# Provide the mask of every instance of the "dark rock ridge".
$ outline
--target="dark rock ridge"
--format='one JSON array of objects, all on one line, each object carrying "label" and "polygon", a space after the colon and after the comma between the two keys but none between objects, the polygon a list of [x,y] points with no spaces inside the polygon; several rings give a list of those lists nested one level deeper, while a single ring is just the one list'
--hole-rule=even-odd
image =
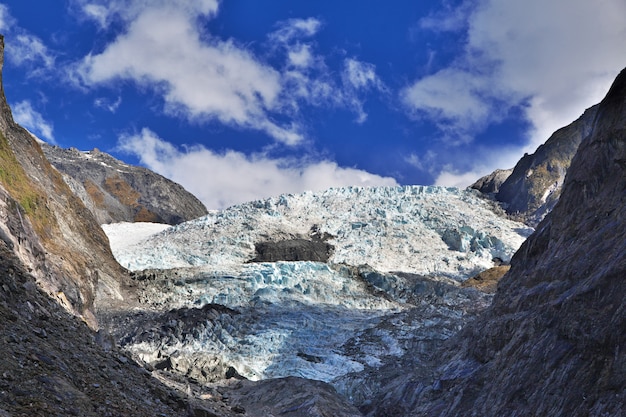
[{"label": "dark rock ridge", "polygon": [[97,326],[93,313],[96,297],[121,298],[120,286],[125,280],[125,273],[112,256],[106,236],[92,215],[64,182],[59,172],[52,168],[35,139],[24,129],[14,122],[11,111],[7,103],[1,81],[4,46],[0,36],[0,227],[2,238],[11,247],[36,278],[39,285],[49,294],[63,304],[66,309],[82,317],[93,326]]},{"label": "dark rock ridge", "polygon": [[192,398],[179,390],[167,387],[153,378],[149,372],[138,365],[125,353],[117,349],[112,339],[101,332],[95,333],[82,321],[63,310],[57,302],[41,291],[6,242],[0,240],[0,351],[4,357],[0,364],[0,416],[24,417],[47,416],[123,417],[128,416],[142,417],[163,416],[179,417],[196,416],[233,416],[240,415],[224,404],[217,393],[213,393],[211,401]]},{"label": "dark rock ridge", "polygon": [[359,410],[340,397],[330,385],[317,381],[294,377],[289,377],[252,383],[247,381],[239,382],[231,391],[227,391],[233,405],[243,407],[246,411],[246,416],[257,417],[275,416],[296,417],[322,417],[326,416],[341,417],[358,417],[362,416]]},{"label": "dark rock ridge", "polygon": [[178,184],[145,168],[128,165],[97,149],[87,152],[82,152],[75,149],[65,149],[43,143],[41,146],[50,163],[62,173],[64,180],[94,215],[100,224],[119,222],[150,222],[172,224],[172,225],[197,218],[207,214],[205,206],[194,196]]},{"label": "dark rock ridge", "polygon": [[436,362],[440,364],[431,381],[414,382],[405,376],[398,378],[381,401],[383,405],[374,415],[389,415],[390,409],[403,414],[430,416],[529,416],[620,416],[626,414],[626,281],[626,71],[623,70],[598,108],[591,133],[581,144],[571,164],[558,202],[512,259],[510,272],[500,282],[492,306],[448,343]]},{"label": "dark rock ridge", "polygon": [[505,177],[507,170],[497,170],[493,173],[480,179],[470,187],[492,196],[502,203],[507,213],[532,227],[536,226],[556,204],[561,193],[562,184],[572,159],[582,140],[590,134],[598,105],[586,110],[581,117],[569,125],[558,130],[542,145],[532,154],[525,154],[516,165],[511,173]]}]

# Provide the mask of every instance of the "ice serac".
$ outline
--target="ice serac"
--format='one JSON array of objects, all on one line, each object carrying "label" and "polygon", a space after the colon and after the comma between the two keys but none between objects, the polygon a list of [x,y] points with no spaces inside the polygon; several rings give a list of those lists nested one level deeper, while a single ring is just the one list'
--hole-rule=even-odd
[{"label": "ice serac", "polygon": [[406,384],[387,397],[385,409],[379,409],[376,415],[382,415],[404,402],[403,412],[426,416],[448,416],[471,415],[494,416],[559,415],[565,416],[609,416],[626,415],[626,220],[626,70],[622,70],[598,109],[591,134],[581,143],[568,171],[559,202],[512,259],[510,272],[501,281],[491,307],[473,324],[460,333],[451,344],[432,383]]},{"label": "ice serac", "polygon": [[[367,264],[380,271],[400,271],[462,280],[494,265],[494,258],[507,262],[531,230],[522,224],[509,221],[494,213],[495,206],[475,191],[440,187],[407,186],[370,188],[354,187],[331,189],[318,193],[307,192],[297,195],[285,195],[235,206],[168,229],[136,245],[119,250],[113,248],[116,257],[122,265],[132,270],[198,266],[220,271],[237,271],[246,262],[265,259],[261,256],[269,245],[276,256],[289,254],[292,260],[327,261],[336,264],[360,265]],[[315,258],[301,259],[314,254]]]},{"label": "ice serac", "polygon": [[[3,240],[13,248],[23,262],[31,268],[41,287],[74,313],[81,316],[92,325],[96,325],[92,312],[97,294],[105,294],[109,297],[120,297],[119,286],[123,278],[123,271],[112,256],[106,236],[91,214],[67,186],[60,175],[49,163],[36,140],[23,128],[15,123],[5,97],[0,75],[0,189],[2,197],[0,203],[0,232]],[[0,74],[3,61],[3,38],[0,37]]]},{"label": "ice serac", "polygon": [[50,163],[62,173],[64,180],[94,215],[100,224],[119,222],[146,222],[176,224],[203,216],[208,213],[203,204],[194,196],[178,184],[145,168],[125,164],[108,154],[97,149],[85,153],[75,149],[64,149],[59,147],[41,143],[43,151]]}]

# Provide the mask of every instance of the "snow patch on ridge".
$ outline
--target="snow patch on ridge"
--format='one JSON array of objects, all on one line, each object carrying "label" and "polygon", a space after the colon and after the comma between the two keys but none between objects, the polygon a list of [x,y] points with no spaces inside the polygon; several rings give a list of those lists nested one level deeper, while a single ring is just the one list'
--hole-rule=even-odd
[{"label": "snow patch on ridge", "polygon": [[151,236],[156,234],[170,227],[170,225],[158,223],[138,222],[134,223],[124,222],[112,224],[104,224],[101,226],[107,236],[114,255],[123,253],[129,247],[137,244]]}]

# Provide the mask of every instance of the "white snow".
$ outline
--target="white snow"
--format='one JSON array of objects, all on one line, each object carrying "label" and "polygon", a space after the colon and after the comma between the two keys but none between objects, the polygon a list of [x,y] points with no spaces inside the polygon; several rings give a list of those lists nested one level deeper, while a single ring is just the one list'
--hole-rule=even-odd
[{"label": "white snow", "polygon": [[129,246],[135,245],[148,238],[172,226],[166,224],[142,222],[131,223],[127,222],[111,224],[104,224],[101,226],[109,240],[110,246],[113,252],[114,256],[122,255]]}]

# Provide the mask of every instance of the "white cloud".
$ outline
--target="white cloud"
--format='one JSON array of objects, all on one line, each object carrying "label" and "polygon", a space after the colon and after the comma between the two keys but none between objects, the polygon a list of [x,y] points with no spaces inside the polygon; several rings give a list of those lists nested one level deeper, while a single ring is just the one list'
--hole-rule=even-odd
[{"label": "white cloud", "polygon": [[108,111],[114,114],[122,103],[122,97],[118,96],[116,100],[114,101],[106,97],[99,97],[94,100],[94,106]]},{"label": "white cloud", "polygon": [[270,36],[270,41],[282,44],[288,44],[296,39],[300,39],[314,36],[321,28],[322,24],[318,19],[312,18],[308,18],[306,19],[290,19],[278,23],[277,28]]},{"label": "white cloud", "polygon": [[56,144],[53,133],[53,127],[51,123],[45,120],[43,116],[33,108],[31,103],[28,101],[22,101],[13,106],[13,116],[15,121],[32,132],[37,136],[40,137],[53,144]]},{"label": "white cloud", "polygon": [[86,56],[78,70],[85,84],[90,85],[106,83],[116,79],[128,79],[155,89],[163,95],[167,112],[196,121],[216,120],[228,125],[261,130],[283,143],[293,145],[303,140],[298,125],[293,123],[282,125],[273,120],[272,113],[277,110],[282,86],[280,74],[271,67],[260,62],[249,52],[231,41],[223,41],[203,36],[195,22],[199,13],[206,14],[215,11],[210,6],[216,2],[203,2],[203,7],[193,6],[195,2],[180,0],[176,2],[158,2],[158,6],[142,9],[130,23],[127,31],[106,47],[102,53]]},{"label": "white cloud", "polygon": [[[457,143],[465,143],[491,123],[500,120],[505,112],[514,107],[522,107],[532,127],[527,144],[517,150],[519,158],[523,152],[531,152],[557,129],[572,122],[587,108],[600,101],[620,69],[626,65],[626,56],[621,52],[626,44],[626,3],[622,0],[601,0],[594,2],[583,0],[530,0],[523,2],[499,0],[468,0],[457,9],[429,16],[421,22],[422,28],[439,31],[465,29],[467,38],[464,55],[447,67],[414,82],[402,92],[403,100],[412,110],[435,119],[447,138],[457,134]],[[466,24],[459,23],[464,14]]]},{"label": "white cloud", "polygon": [[12,17],[11,17],[7,6],[3,4],[0,4],[0,31],[5,32],[12,26]]},{"label": "white cloud", "polygon": [[219,0],[73,0],[74,5],[79,11],[83,18],[91,20],[95,22],[103,29],[107,28],[115,19],[120,19],[126,22],[130,22],[134,20],[144,11],[149,7],[156,8],[172,7],[191,15],[201,15],[210,16],[217,13],[219,6]]},{"label": "white cloud", "polygon": [[100,24],[122,18],[127,27],[102,52],[89,54],[82,61],[74,74],[86,87],[105,84],[121,79],[133,81],[162,95],[167,113],[196,122],[216,121],[229,126],[260,131],[286,145],[296,145],[305,141],[306,118],[302,113],[302,106],[340,107],[349,109],[357,113],[357,121],[362,122],[366,117],[361,96],[375,88],[382,91],[383,85],[377,76],[373,65],[351,59],[346,60],[343,71],[334,71],[328,68],[323,57],[315,52],[315,44],[311,38],[320,30],[322,23],[314,18],[289,20],[277,23],[275,31],[268,35],[267,52],[280,58],[284,64],[274,67],[263,61],[248,48],[231,40],[222,40],[203,31],[200,22],[217,14],[218,2],[209,0],[197,4],[191,0],[131,2],[127,0],[120,0],[109,3],[82,2],[83,13]]},{"label": "white cloud", "polygon": [[313,57],[311,53],[311,49],[310,45],[306,45],[298,44],[292,50],[288,51],[288,56],[289,64],[295,67],[309,67],[313,61]]},{"label": "white cloud", "polygon": [[363,123],[367,118],[367,114],[364,110],[360,92],[364,91],[377,90],[381,92],[386,92],[386,88],[384,84],[377,75],[374,64],[359,61],[353,58],[348,58],[344,60],[344,68],[342,76],[344,88],[344,99],[357,115],[356,123]]},{"label": "white cloud", "polygon": [[446,135],[447,142],[466,142],[471,141],[473,133],[482,128],[489,122],[494,120],[499,113],[491,104],[488,97],[489,92],[486,85],[487,79],[455,68],[446,68],[430,76],[425,77],[416,83],[402,91],[402,100],[417,111],[424,114],[437,123],[439,127]]},{"label": "white cloud", "polygon": [[352,58],[347,58],[344,63],[344,73],[347,81],[354,89],[367,89],[371,88],[384,89],[384,85],[377,75],[374,64],[362,62]]},{"label": "white cloud", "polygon": [[37,65],[41,65],[45,68],[51,68],[54,64],[54,58],[48,49],[40,39],[30,34],[23,33],[16,36],[15,39],[10,42],[10,56],[12,61],[17,65],[22,65],[29,63]]},{"label": "white cloud", "polygon": [[328,160],[316,161],[285,159],[274,159],[262,154],[248,155],[231,150],[221,153],[217,153],[202,146],[193,146],[180,150],[148,129],[143,129],[139,134],[120,137],[119,150],[136,155],[145,166],[179,183],[196,196],[210,209],[220,209],[235,204],[285,193],[296,193],[308,190],[322,190],[330,187],[354,185],[361,186],[396,185],[396,181],[392,178],[375,175],[359,169],[339,167],[336,163]]}]

